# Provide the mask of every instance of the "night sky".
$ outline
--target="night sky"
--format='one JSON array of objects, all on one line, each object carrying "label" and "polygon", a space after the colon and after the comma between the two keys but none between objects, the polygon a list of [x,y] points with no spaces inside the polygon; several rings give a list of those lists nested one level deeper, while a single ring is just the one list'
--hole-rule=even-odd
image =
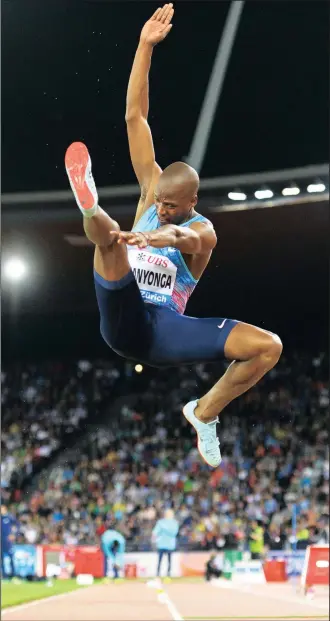
[{"label": "night sky", "polygon": [[[3,0],[2,5],[2,191],[68,189],[63,162],[65,150],[72,141],[84,140],[91,151],[97,186],[132,183],[135,179],[129,161],[124,115],[127,83],[141,27],[159,5],[154,2],[51,0]],[[328,160],[328,3],[316,0],[312,2],[246,2],[202,172],[207,177],[323,163]],[[216,50],[229,6],[228,2],[206,2],[176,2],[173,28],[166,41],[155,49],[151,75],[151,103],[149,120],[153,131],[157,159],[163,167],[188,153]]]}]

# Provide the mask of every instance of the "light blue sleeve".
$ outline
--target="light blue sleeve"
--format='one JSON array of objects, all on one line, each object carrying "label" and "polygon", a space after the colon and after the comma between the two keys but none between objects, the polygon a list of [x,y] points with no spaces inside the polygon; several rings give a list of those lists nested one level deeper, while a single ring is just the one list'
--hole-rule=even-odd
[{"label": "light blue sleeve", "polygon": [[179,524],[176,520],[174,521],[173,522],[173,536],[175,536],[176,537],[178,533],[179,529]]},{"label": "light blue sleeve", "polygon": [[102,545],[102,549],[106,557],[110,558],[113,560],[115,559],[115,555],[113,553],[112,548],[112,544],[108,542],[104,543],[103,541]]},{"label": "light blue sleeve", "polygon": [[161,530],[160,522],[158,521],[154,527],[152,533],[152,534],[156,536],[160,534]]}]

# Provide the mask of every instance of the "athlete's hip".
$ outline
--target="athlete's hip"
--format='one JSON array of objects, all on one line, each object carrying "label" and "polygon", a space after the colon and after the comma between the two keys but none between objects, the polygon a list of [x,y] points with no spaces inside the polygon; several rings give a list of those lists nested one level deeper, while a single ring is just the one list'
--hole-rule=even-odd
[{"label": "athlete's hip", "polygon": [[165,367],[202,362],[211,362],[224,358],[224,346],[227,338],[236,321],[217,317],[200,319],[186,316],[166,306],[143,299],[136,280],[132,279],[121,288],[108,288],[96,280],[95,286],[101,321],[101,334],[108,345],[118,354],[127,359],[156,367]]}]

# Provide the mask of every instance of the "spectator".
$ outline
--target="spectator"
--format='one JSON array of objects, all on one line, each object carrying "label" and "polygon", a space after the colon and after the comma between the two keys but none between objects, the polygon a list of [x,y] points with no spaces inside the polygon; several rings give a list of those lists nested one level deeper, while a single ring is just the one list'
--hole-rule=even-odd
[{"label": "spectator", "polygon": [[297,549],[300,550],[305,550],[309,544],[310,535],[310,531],[308,527],[306,519],[302,518],[299,522],[297,526],[297,535],[296,533],[297,541]]},{"label": "spectator", "polygon": [[15,572],[13,558],[13,547],[15,540],[15,534],[17,531],[17,523],[13,516],[9,514],[6,504],[1,504],[1,549],[2,571],[2,579],[7,579],[15,576]]},{"label": "spectator", "polygon": [[106,558],[107,568],[107,575],[109,578],[113,570],[113,578],[118,579],[120,570],[124,565],[124,557],[126,542],[122,534],[116,530],[112,529],[108,529],[101,535],[101,545]]},{"label": "spectator", "polygon": [[163,519],[158,520],[153,530],[152,535],[155,541],[158,552],[158,558],[157,577],[160,577],[162,559],[164,555],[167,555],[168,560],[167,577],[171,578],[171,562],[172,554],[176,547],[176,540],[179,529],[179,525],[177,521],[174,517],[174,512],[169,508],[165,513]]},{"label": "spectator", "polygon": [[269,550],[283,550],[285,545],[286,538],[285,534],[281,528],[275,524],[270,524],[269,528],[265,533],[265,548]]},{"label": "spectator", "polygon": [[[128,550],[150,550],[152,532],[159,514],[172,505],[180,528],[176,540],[178,549],[249,549],[249,525],[252,520],[261,520],[264,530],[265,544],[273,549],[289,549],[295,542],[291,527],[293,504],[297,506],[298,520],[304,519],[312,542],[322,533],[326,536],[326,523],[320,518],[328,513],[329,479],[327,400],[328,391],[327,360],[324,355],[317,355],[318,365],[313,365],[313,356],[300,354],[281,360],[276,368],[254,389],[233,403],[222,415],[220,433],[223,463],[213,472],[200,460],[194,437],[181,414],[182,405],[196,396],[198,384],[203,393],[222,371],[222,365],[206,365],[162,371],[144,370],[143,392],[127,397],[119,417],[86,433],[86,424],[94,421],[95,408],[101,407],[100,394],[110,395],[119,372],[113,365],[101,361],[70,365],[65,364],[9,369],[2,376],[4,408],[2,444],[4,449],[2,495],[21,525],[16,537],[17,542],[96,544],[109,523],[116,523],[126,539]],[[78,438],[85,431],[80,444],[51,465],[55,454],[60,455],[69,438]],[[39,457],[35,450],[56,439],[58,446],[46,457]],[[124,391],[128,394],[134,372],[127,361]],[[34,485],[26,496],[21,485],[28,474]],[[32,476],[43,466],[49,466],[36,478]],[[81,416],[80,408],[85,409],[87,417]],[[135,375],[135,391],[140,381]],[[71,409],[70,420],[65,419]]]},{"label": "spectator", "polygon": [[205,577],[206,581],[210,581],[212,577],[216,578],[220,578],[223,574],[223,570],[218,567],[216,554],[212,554],[210,558],[207,562],[206,564]]},{"label": "spectator", "polygon": [[264,530],[262,525],[260,521],[253,520],[251,524],[251,529],[249,535],[249,547],[251,555],[251,560],[256,560],[262,558],[264,553]]},{"label": "spectator", "polygon": [[111,363],[98,362],[93,364],[80,360],[77,364],[62,364],[52,363],[41,366],[29,365],[23,371],[20,365],[1,375],[2,387],[2,425],[1,446],[2,450],[1,473],[1,487],[7,489],[14,487],[19,490],[26,479],[47,463],[55,452],[64,447],[69,435],[83,429],[88,414],[95,413],[95,406],[101,401],[100,394],[101,387],[107,397],[119,376],[118,370],[113,368]]}]

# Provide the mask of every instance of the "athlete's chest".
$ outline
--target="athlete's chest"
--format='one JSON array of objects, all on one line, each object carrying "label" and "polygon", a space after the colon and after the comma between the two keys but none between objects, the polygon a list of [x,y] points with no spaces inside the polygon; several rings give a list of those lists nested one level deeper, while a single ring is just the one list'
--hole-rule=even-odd
[{"label": "athlete's chest", "polygon": [[165,253],[163,249],[141,249],[129,246],[127,248],[130,266],[140,289],[151,294],[156,294],[168,296],[172,295],[175,284],[180,271],[176,249],[167,248]]}]

